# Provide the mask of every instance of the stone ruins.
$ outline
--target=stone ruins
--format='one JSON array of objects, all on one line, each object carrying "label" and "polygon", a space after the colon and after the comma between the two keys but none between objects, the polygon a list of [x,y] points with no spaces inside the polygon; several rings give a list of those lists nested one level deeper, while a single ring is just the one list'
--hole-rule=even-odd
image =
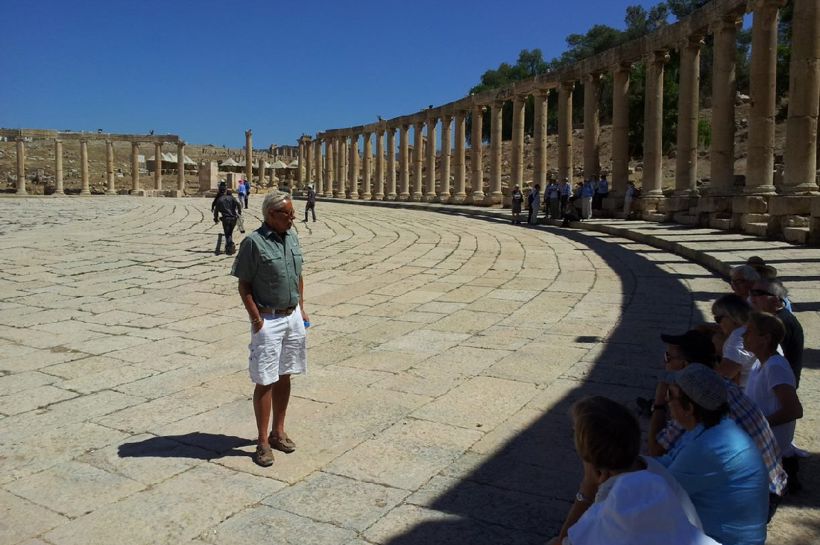
[{"label": "stone ruins", "polygon": [[[298,139],[297,188],[313,182],[319,195],[335,198],[375,200],[405,200],[490,206],[505,204],[502,180],[502,107],[509,100],[513,107],[511,172],[503,174],[512,184],[524,184],[524,102],[531,96],[535,105],[533,182],[544,186],[547,180],[547,97],[555,91],[558,99],[558,179],[574,179],[572,100],[576,81],[584,84],[583,132],[584,136],[583,177],[601,175],[599,155],[599,100],[602,74],[613,74],[613,117],[611,191],[603,206],[611,216],[619,215],[629,176],[628,130],[629,126],[628,95],[631,65],[646,64],[642,196],[635,205],[644,219],[706,226],[805,243],[820,243],[820,192],[817,175],[817,123],[820,106],[820,4],[815,0],[795,0],[789,73],[788,112],[782,182],[775,188],[775,140],[777,34],[779,10],[786,0],[713,0],[687,17],[656,32],[585,59],[568,68],[393,119],[353,127],[332,129]],[[124,135],[24,130],[0,130],[0,135],[17,140],[17,194],[25,194],[25,140],[33,138],[55,140],[57,194],[62,192],[62,140],[79,139],[83,151],[88,139],[104,139],[108,144],[108,193],[115,193],[111,141],[124,140],[132,142],[132,194],[144,195],[161,189],[161,171],[154,172],[154,190],[140,187],[137,159],[140,144],[153,144],[158,157],[164,144],[176,144],[182,162],[185,143],[174,135]],[[751,54],[749,136],[744,187],[735,186],[735,36],[745,13],[753,14]],[[664,66],[672,49],[680,52],[679,89],[674,194],[667,196],[662,191],[662,106]],[[707,33],[714,37],[709,188],[701,192],[697,187],[700,48]],[[485,179],[482,163],[482,113],[490,109],[489,179]],[[253,180],[252,130],[246,136],[245,177]],[[471,118],[470,181],[466,175],[466,118]],[[82,194],[88,194],[87,152],[82,154]],[[174,195],[185,194],[181,162],[178,188]],[[259,158],[259,180],[264,182],[264,162]],[[437,152],[436,135],[440,123],[442,146]],[[409,137],[413,130],[412,158]]]}]

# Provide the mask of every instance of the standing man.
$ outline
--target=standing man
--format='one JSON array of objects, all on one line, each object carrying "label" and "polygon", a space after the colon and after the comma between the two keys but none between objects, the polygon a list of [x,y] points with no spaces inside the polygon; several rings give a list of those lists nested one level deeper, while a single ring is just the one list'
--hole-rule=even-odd
[{"label": "standing man", "polygon": [[247,210],[249,203],[249,197],[251,190],[251,185],[249,180],[245,180],[244,183],[245,188],[244,201],[244,206]]},{"label": "standing man", "polygon": [[[272,448],[289,454],[297,447],[285,432],[285,420],[291,389],[290,375],[306,373],[306,344],[305,323],[309,319],[303,307],[302,251],[296,234],[292,229],[295,213],[289,194],[275,190],[265,196],[262,206],[264,224],[244,239],[234,263],[231,274],[237,277],[239,293],[251,323],[249,366],[250,377],[255,384],[253,403],[258,435],[254,461],[261,466],[271,466],[274,461]],[[271,415],[274,423],[271,430]]]},{"label": "standing man", "polygon": [[512,224],[521,224],[520,215],[522,207],[523,198],[523,194],[520,189],[518,185],[515,185],[511,193]]},{"label": "standing man", "polygon": [[237,220],[241,215],[241,204],[233,197],[231,189],[227,189],[225,194],[218,197],[211,206],[214,213],[214,223],[218,222],[220,213],[225,237],[225,254],[232,255],[235,251],[235,245],[232,238],[233,232],[236,226]]},{"label": "standing man", "polygon": [[592,218],[592,202],[595,192],[594,182],[590,179],[586,179],[583,183],[581,190],[582,219],[588,220]]},{"label": "standing man", "polygon": [[316,200],[316,193],[313,184],[310,184],[308,187],[307,199],[306,203],[305,212],[304,223],[307,223],[308,219],[308,210],[312,213],[313,222],[316,222],[315,208]]},{"label": "standing man", "polygon": [[244,179],[238,182],[237,193],[238,197],[241,204],[246,208],[247,208],[246,192],[247,190]]},{"label": "standing man", "polygon": [[559,218],[562,220],[566,212],[566,208],[570,198],[572,195],[572,189],[569,180],[565,177],[562,181],[559,188],[560,196],[560,212]]}]

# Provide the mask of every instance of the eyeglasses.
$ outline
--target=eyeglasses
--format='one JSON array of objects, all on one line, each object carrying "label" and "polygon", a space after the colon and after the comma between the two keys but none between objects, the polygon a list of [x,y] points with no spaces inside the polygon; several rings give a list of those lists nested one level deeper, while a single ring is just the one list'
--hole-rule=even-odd
[{"label": "eyeglasses", "polygon": [[775,295],[771,293],[764,290],[758,289],[753,289],[750,291],[750,295],[755,296],[764,296],[775,297]]},{"label": "eyeglasses", "polygon": [[295,219],[295,211],[291,210],[292,211],[282,210],[272,210],[272,213],[280,214],[285,215],[291,219]]}]

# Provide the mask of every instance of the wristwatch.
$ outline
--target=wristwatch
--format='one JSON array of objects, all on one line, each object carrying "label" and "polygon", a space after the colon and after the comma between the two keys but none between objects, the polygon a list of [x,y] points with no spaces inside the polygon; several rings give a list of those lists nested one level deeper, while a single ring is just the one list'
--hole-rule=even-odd
[{"label": "wristwatch", "polygon": [[576,493],[575,497],[575,501],[583,503],[593,503],[593,501],[585,496],[580,490]]}]

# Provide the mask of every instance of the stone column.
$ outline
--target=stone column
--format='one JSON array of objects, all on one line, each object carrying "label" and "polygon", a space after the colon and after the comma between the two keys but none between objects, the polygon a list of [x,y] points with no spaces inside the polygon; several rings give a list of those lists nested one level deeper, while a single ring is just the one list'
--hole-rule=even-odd
[{"label": "stone column", "polygon": [[16,193],[18,195],[23,195],[27,194],[26,185],[25,158],[25,142],[23,137],[16,137],[16,163],[17,168]]},{"label": "stone column", "polygon": [[472,187],[471,200],[474,204],[479,204],[483,202],[485,195],[483,189],[482,139],[483,119],[483,114],[486,108],[482,106],[474,106],[472,113],[471,136],[471,183]]},{"label": "stone column", "polygon": [[[502,150],[503,110],[504,100],[499,100],[491,103],[490,108],[490,171],[489,182],[492,200],[499,199],[500,195],[496,194],[496,189],[501,189],[502,163]],[[513,172],[513,181],[515,181],[515,173]],[[515,151],[513,151],[513,162],[514,160]]]},{"label": "stone column", "polygon": [[573,164],[572,148],[573,144],[572,125],[572,95],[574,88],[574,82],[560,82],[558,90],[558,169],[559,181],[566,179],[572,183],[573,173],[574,173]]},{"label": "stone column", "polygon": [[162,190],[162,143],[155,143],[154,184],[154,189],[158,190]]},{"label": "stone column", "polygon": [[301,187],[304,185],[305,175],[304,177],[305,159],[305,144],[304,140],[300,138],[298,142],[297,168],[296,177],[297,187]]},{"label": "stone column", "polygon": [[601,75],[596,73],[586,75],[584,82],[584,155],[584,176],[586,180],[600,175],[600,151],[599,138],[600,132],[599,109],[601,81]]},{"label": "stone column", "polygon": [[132,191],[140,191],[139,168],[139,142],[132,142],[131,174],[132,176]]},{"label": "stone column", "polygon": [[465,148],[466,138],[465,111],[457,111],[454,119],[455,129],[455,144],[454,167],[455,171],[454,178],[454,193],[451,202],[456,203],[462,203],[467,199],[466,188],[466,165]]},{"label": "stone column", "polygon": [[315,186],[315,191],[317,195],[322,195],[324,191],[323,182],[322,146],[322,141],[317,138],[313,144],[314,162],[315,180],[314,178]]},{"label": "stone column", "polygon": [[697,178],[698,126],[699,104],[700,62],[700,49],[703,43],[702,36],[697,35],[691,37],[680,46],[680,66],[679,79],[678,110],[675,194],[682,196],[694,196],[698,195],[696,182]]},{"label": "stone column", "polygon": [[[510,185],[523,185],[524,179],[524,133],[526,96],[515,96],[512,103],[513,107],[512,147],[512,169]],[[498,193],[501,193],[500,179],[497,188]],[[494,198],[498,198],[495,187],[494,189]],[[543,191],[544,185],[540,185]]]},{"label": "stone column", "polygon": [[364,132],[363,135],[364,140],[363,149],[362,174],[362,189],[361,198],[365,200],[370,200],[372,196],[371,193],[371,175],[372,153],[372,134],[369,132]]},{"label": "stone column", "polygon": [[404,124],[399,127],[400,139],[399,160],[400,180],[399,200],[404,201],[409,200],[410,196],[409,189],[409,148],[408,137],[409,125]]},{"label": "stone column", "polygon": [[775,89],[776,79],[778,8],[783,5],[784,0],[753,0],[752,4],[754,11],[752,31],[752,46],[750,70],[750,113],[749,118],[747,168],[745,194],[774,194],[775,188],[773,184],[776,95]]},{"label": "stone column", "polygon": [[359,174],[359,155],[358,151],[359,135],[355,134],[350,137],[349,148],[348,173],[349,193],[348,198],[355,200],[359,198],[359,186],[358,182]]},{"label": "stone column", "polygon": [[106,149],[106,175],[107,187],[106,194],[111,195],[116,195],[114,176],[114,151],[113,142],[109,140],[105,141]]},{"label": "stone column", "polygon": [[423,198],[423,137],[422,133],[424,124],[423,121],[416,121],[414,124],[414,138],[413,161],[413,191],[411,197],[413,201],[421,201]]},{"label": "stone column", "polygon": [[794,11],[792,33],[792,44],[790,64],[789,105],[786,131],[784,192],[789,193],[817,192],[818,188],[816,180],[817,158],[818,106],[820,102],[820,7],[817,0],[794,0]]},{"label": "stone column", "polygon": [[442,118],[440,164],[440,185],[438,197],[438,202],[447,203],[450,198],[450,167],[451,141],[451,131],[452,115],[444,115]]},{"label": "stone column", "polygon": [[336,169],[334,154],[335,138],[325,138],[326,154],[326,178],[325,197],[333,197],[334,195],[335,167]]},{"label": "stone column", "polygon": [[547,101],[549,89],[540,89],[535,91],[533,95],[534,103],[534,129],[533,133],[534,149],[534,183],[539,184],[542,188],[546,187],[547,175],[547,116],[548,110]]},{"label": "stone column", "polygon": [[663,85],[664,65],[668,58],[668,53],[664,51],[656,51],[646,59],[646,71],[644,115],[644,132],[643,183],[642,187],[644,197],[662,197],[662,135]]},{"label": "stone column", "polygon": [[436,198],[436,190],[435,186],[436,178],[436,129],[437,119],[434,115],[427,118],[426,164],[426,189],[424,197],[424,201],[433,202]]},{"label": "stone column", "polygon": [[375,174],[375,181],[376,187],[375,189],[374,200],[384,200],[385,169],[384,152],[384,130],[380,129],[376,131],[376,151]]},{"label": "stone column", "polygon": [[717,21],[713,29],[713,52],[712,115],[710,157],[710,194],[719,195],[727,195],[733,192],[734,176],[735,99],[736,93],[736,38],[737,30],[742,20],[734,13]]},{"label": "stone column", "polygon": [[347,187],[348,175],[348,146],[347,137],[341,137],[339,140],[339,152],[337,155],[339,159],[339,173],[338,177],[339,183],[339,191],[338,196],[341,198],[346,198],[348,191]]},{"label": "stone column", "polygon": [[249,129],[245,131],[246,142],[245,145],[245,158],[246,162],[245,169],[245,179],[249,181],[252,180],[252,158],[253,154],[252,139],[252,131],[253,130]]},{"label": "stone column", "polygon": [[627,63],[616,65],[613,71],[613,101],[612,156],[611,193],[617,196],[624,196],[629,178],[629,143],[628,139],[629,119],[629,103],[628,99],[631,65]]},{"label": "stone column", "polygon": [[81,173],[81,188],[80,195],[91,195],[89,176],[88,159],[87,140],[83,139],[80,142],[80,151]]},{"label": "stone column", "polygon": [[58,139],[55,142],[55,178],[56,188],[55,193],[60,195],[64,194],[63,167],[63,142]]},{"label": "stone column", "polygon": [[396,157],[395,128],[391,127],[388,127],[387,132],[387,200],[394,200],[397,198],[396,189],[396,166],[395,161]]},{"label": "stone column", "polygon": [[177,182],[177,189],[179,193],[179,196],[184,196],[185,192],[185,142],[181,141],[177,143],[178,171]]},{"label": "stone column", "polygon": [[264,187],[265,183],[265,162],[263,157],[259,157],[257,161],[258,178],[258,182],[260,186]]}]

